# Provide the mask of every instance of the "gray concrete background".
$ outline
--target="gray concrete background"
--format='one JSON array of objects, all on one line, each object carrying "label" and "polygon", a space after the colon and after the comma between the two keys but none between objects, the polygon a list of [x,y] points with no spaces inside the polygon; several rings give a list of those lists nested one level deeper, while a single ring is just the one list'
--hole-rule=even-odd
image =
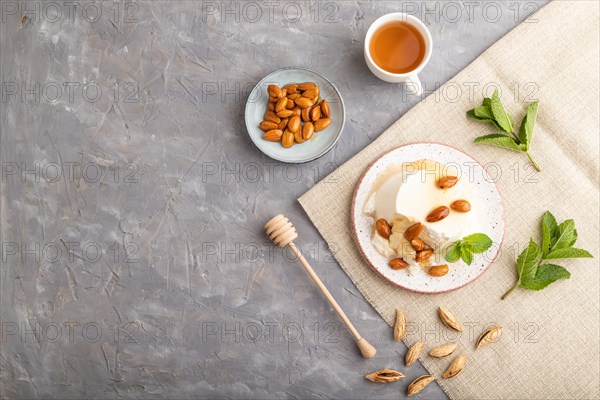
[{"label": "gray concrete background", "polygon": [[[0,232],[2,236],[1,305],[2,338],[0,364],[1,398],[402,398],[411,379],[425,372],[420,366],[403,367],[404,345],[393,342],[391,331],[345,275],[295,199],[369,143],[421,99],[404,95],[403,87],[379,81],[370,74],[362,58],[363,39],[370,22],[384,13],[404,10],[425,20],[434,38],[433,56],[421,76],[428,92],[447,81],[544,2],[494,2],[306,1],[244,2],[155,1],[66,4],[62,3],[2,1],[1,40],[2,111],[0,152],[2,164]],[[283,66],[304,66],[321,72],[338,84],[349,112],[344,133],[334,149],[317,161],[291,167],[268,159],[251,144],[243,124],[244,103],[252,85],[267,73]],[[349,334],[290,253],[269,246],[262,229],[264,222],[279,211],[289,216],[299,230],[302,250],[355,325],[379,349],[376,359],[365,361],[359,355]],[[365,381],[363,374],[386,367],[399,369],[409,377],[398,384],[382,385]],[[422,398],[445,398],[440,388],[433,384],[420,394]]]}]

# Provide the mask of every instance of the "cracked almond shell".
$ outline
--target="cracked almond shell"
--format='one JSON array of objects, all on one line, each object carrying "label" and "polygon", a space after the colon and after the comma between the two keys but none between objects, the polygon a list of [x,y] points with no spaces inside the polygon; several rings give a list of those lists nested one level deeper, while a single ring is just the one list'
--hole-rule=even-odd
[{"label": "cracked almond shell", "polygon": [[389,369],[383,369],[366,375],[365,378],[373,382],[381,383],[385,383],[394,382],[399,380],[405,377],[403,374],[397,371]]}]

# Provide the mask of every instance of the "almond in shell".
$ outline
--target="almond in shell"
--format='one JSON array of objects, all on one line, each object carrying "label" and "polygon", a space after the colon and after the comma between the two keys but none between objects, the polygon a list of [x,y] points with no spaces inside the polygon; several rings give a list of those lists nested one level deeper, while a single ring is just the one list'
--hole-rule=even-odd
[{"label": "almond in shell", "polygon": [[396,319],[393,332],[395,341],[399,341],[405,336],[406,332],[406,319],[404,313],[398,307],[396,310]]},{"label": "almond in shell", "polygon": [[429,351],[429,355],[435,358],[441,358],[446,357],[450,355],[455,351],[457,347],[457,343],[447,343],[433,348]]},{"label": "almond in shell", "polygon": [[417,361],[420,354],[424,348],[426,344],[425,342],[415,342],[409,349],[406,354],[405,358],[405,362],[406,366],[409,366],[413,364]]},{"label": "almond in shell", "polygon": [[438,314],[442,322],[448,327],[454,330],[459,332],[463,332],[463,329],[461,325],[454,315],[449,311],[443,307],[440,306],[438,310]]},{"label": "almond in shell", "polygon": [[434,376],[430,375],[423,375],[414,380],[408,387],[407,392],[407,396],[412,396],[420,392],[428,385],[435,380]]},{"label": "almond in shell", "polygon": [[491,343],[496,342],[499,338],[502,332],[502,328],[500,326],[496,326],[486,330],[479,338],[476,343],[476,350]]},{"label": "almond in shell", "polygon": [[466,356],[462,355],[459,355],[454,359],[446,370],[443,374],[442,377],[446,379],[451,378],[457,375],[462,371],[463,371],[466,365],[467,360]]}]

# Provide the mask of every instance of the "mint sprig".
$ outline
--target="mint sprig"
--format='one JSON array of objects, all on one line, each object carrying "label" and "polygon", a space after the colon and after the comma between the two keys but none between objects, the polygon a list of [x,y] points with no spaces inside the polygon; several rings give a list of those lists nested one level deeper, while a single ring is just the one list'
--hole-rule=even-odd
[{"label": "mint sprig", "polygon": [[451,263],[456,262],[461,258],[467,265],[471,265],[473,260],[473,254],[479,254],[484,252],[491,247],[492,241],[488,236],[482,233],[476,233],[452,243],[448,248],[445,256],[445,260]]},{"label": "mint sprig", "polygon": [[570,218],[559,225],[554,216],[547,210],[542,217],[542,243],[541,248],[531,237],[529,244],[518,257],[516,263],[518,278],[515,285],[502,296],[503,300],[519,286],[531,290],[541,290],[557,280],[570,278],[570,272],[560,265],[543,262],[548,260],[574,258],[593,258],[592,254],[585,250],[572,247],[578,239],[574,221]]},{"label": "mint sprig", "polygon": [[466,112],[467,118],[477,121],[487,123],[492,125],[502,133],[491,134],[479,137],[475,139],[475,143],[487,144],[515,151],[526,153],[532,163],[538,172],[542,170],[534,160],[530,150],[536,116],[538,108],[538,101],[529,104],[526,114],[521,123],[519,130],[518,135],[514,133],[514,125],[512,117],[507,113],[499,97],[497,90],[495,90],[491,98],[484,98],[482,105]]}]

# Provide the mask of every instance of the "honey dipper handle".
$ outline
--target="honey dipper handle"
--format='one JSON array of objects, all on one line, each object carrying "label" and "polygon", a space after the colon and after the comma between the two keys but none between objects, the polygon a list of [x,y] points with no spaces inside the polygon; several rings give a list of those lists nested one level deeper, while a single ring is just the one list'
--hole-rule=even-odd
[{"label": "honey dipper handle", "polygon": [[288,246],[298,259],[304,268],[310,276],[337,313],[355,339],[358,346],[364,358],[371,358],[376,354],[376,349],[361,336],[347,317],[344,312],[323,283],[312,268],[306,259],[302,255],[292,241]]}]

